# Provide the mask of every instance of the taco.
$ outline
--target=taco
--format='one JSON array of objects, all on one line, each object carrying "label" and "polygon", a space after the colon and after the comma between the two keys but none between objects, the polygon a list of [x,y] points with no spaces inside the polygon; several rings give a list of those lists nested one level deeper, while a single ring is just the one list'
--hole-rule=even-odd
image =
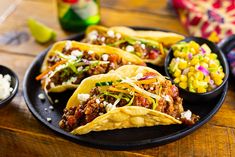
[{"label": "taco", "polygon": [[61,92],[67,89],[74,89],[80,84],[81,80],[85,78],[90,76],[110,72],[108,71],[116,69],[121,66],[127,64],[146,65],[141,59],[134,55],[126,52],[119,49],[114,48],[105,46],[93,45],[71,41],[63,41],[55,43],[46,56],[43,63],[42,68],[41,67],[42,73],[35,79],[42,80],[42,86],[46,92]]},{"label": "taco", "polygon": [[62,119],[59,123],[59,126],[63,129],[77,135],[84,134],[94,131],[99,131],[119,129],[125,128],[140,127],[159,125],[165,125],[186,123],[187,124],[193,124],[198,120],[198,116],[193,115],[190,111],[184,112],[182,104],[182,98],[179,97],[178,88],[168,80],[155,70],[148,67],[133,65],[124,65],[116,70],[112,71],[107,74],[101,74],[84,79],[73,94],[69,100],[63,114]]},{"label": "taco", "polygon": [[[125,27],[114,27],[108,28],[101,26],[96,26],[98,25],[94,26],[91,26],[87,28],[86,32],[86,36],[83,42],[100,45],[106,45],[119,48],[126,51],[134,54],[141,58],[147,63],[151,63],[158,66],[162,66],[167,52],[167,48],[164,48],[164,44],[175,43],[183,38],[183,36],[171,33],[160,32],[150,31],[135,31],[132,29]],[[145,33],[149,35],[144,36]],[[162,33],[162,38],[161,36]]]}]

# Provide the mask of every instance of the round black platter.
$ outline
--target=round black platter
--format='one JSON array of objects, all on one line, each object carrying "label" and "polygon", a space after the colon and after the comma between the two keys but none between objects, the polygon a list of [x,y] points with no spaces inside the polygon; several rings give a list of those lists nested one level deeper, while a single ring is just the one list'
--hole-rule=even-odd
[{"label": "round black platter", "polygon": [[[49,49],[48,48],[37,56],[26,72],[23,84],[23,94],[27,105],[32,114],[41,122],[48,127],[57,133],[61,135],[69,140],[82,144],[94,147],[105,149],[113,149],[117,150],[130,149],[136,149],[149,147],[161,145],[174,141],[183,137],[191,133],[207,122],[219,109],[223,103],[227,92],[228,86],[227,82],[222,93],[212,101],[209,102],[199,103],[197,105],[184,102],[183,103],[185,110],[189,109],[195,114],[200,115],[200,119],[194,126],[178,125],[160,126],[137,128],[124,129],[107,131],[96,132],[92,132],[88,134],[84,135],[76,136],[69,133],[59,128],[58,124],[62,116],[63,110],[69,98],[73,91],[67,91],[66,93],[56,94],[51,95],[53,99],[58,99],[59,103],[55,104],[51,104],[47,99],[43,101],[38,98],[38,95],[44,92],[42,91],[40,81],[36,81],[35,78],[39,73],[41,65],[46,54]],[[75,40],[80,41],[84,36],[84,32],[76,35],[69,38],[71,40]],[[137,27],[133,27],[136,29],[154,30],[158,30],[160,29]],[[164,76],[163,69],[152,66],[150,67],[158,69]],[[50,110],[49,106],[54,106],[54,110]],[[52,118],[52,122],[48,122],[47,118]],[[44,109],[47,108],[47,111]]]}]

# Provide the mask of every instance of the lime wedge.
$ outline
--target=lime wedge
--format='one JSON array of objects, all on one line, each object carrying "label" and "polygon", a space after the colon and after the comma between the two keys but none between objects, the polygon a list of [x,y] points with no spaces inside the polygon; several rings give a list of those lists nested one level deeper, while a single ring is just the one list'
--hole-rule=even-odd
[{"label": "lime wedge", "polygon": [[37,41],[40,43],[45,43],[49,41],[54,40],[56,38],[56,34],[52,29],[37,21],[31,18],[29,19],[28,20],[28,26],[30,30],[32,35],[36,40]]}]

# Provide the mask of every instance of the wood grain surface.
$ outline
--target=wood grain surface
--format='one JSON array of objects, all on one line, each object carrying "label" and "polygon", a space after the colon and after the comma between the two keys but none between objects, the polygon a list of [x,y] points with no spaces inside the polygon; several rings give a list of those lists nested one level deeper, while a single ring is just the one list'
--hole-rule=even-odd
[{"label": "wood grain surface", "polygon": [[[0,45],[0,64],[8,66],[16,72],[20,80],[20,87],[17,95],[10,104],[0,108],[0,157],[49,156],[63,157],[68,156],[87,156],[91,157],[96,156],[162,156],[166,157],[175,156],[214,156],[235,156],[235,92],[234,85],[229,84],[229,90],[224,103],[216,115],[207,123],[193,133],[181,139],[166,145],[145,149],[125,151],[116,151],[97,149],[77,144],[69,141],[59,136],[46,127],[35,119],[28,109],[24,101],[22,93],[22,81],[27,68],[32,62],[37,54],[38,54],[50,44],[42,45],[38,44],[31,36],[28,41],[20,45]],[[101,24],[109,26],[119,25],[136,26],[143,26],[154,27],[168,30],[187,35],[187,33],[178,20],[176,15],[168,6],[166,0],[101,0],[101,15],[102,19]],[[34,18],[53,28],[58,34],[58,40],[64,39],[70,34],[63,31],[60,27],[57,19],[56,0],[22,0],[15,10],[0,26],[0,36],[13,31],[21,31],[28,32],[26,20],[30,17]],[[0,1],[0,5],[4,3],[4,1]]]}]

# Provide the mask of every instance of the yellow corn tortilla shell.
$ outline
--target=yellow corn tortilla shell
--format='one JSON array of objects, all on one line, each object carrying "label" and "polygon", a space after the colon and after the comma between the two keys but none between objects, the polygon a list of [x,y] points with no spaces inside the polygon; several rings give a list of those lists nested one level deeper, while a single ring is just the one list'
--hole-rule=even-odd
[{"label": "yellow corn tortilla shell", "polygon": [[120,26],[116,26],[108,28],[103,26],[97,25],[93,25],[89,27],[88,27],[86,31],[86,34],[94,30],[98,30],[98,32],[107,32],[108,30],[112,30],[115,32],[117,32],[125,36],[132,37],[136,37],[141,39],[145,39],[155,41],[163,44],[163,45],[168,47],[176,43],[185,38],[184,36],[176,33],[170,32],[159,31],[145,30],[135,30],[128,27]]},{"label": "yellow corn tortilla shell", "polygon": [[127,27],[117,26],[115,27],[111,27],[112,30],[116,32],[119,32],[126,35],[130,35],[138,38],[142,38],[150,40],[156,41],[163,44],[163,45],[168,47],[184,39],[184,37],[185,36],[170,32],[157,31],[145,30],[136,30],[136,31],[132,29]]},{"label": "yellow corn tortilla shell", "polygon": [[[74,48],[78,48],[83,51],[88,51],[90,50],[99,55],[104,54],[115,54],[117,55],[124,60],[131,63],[139,65],[145,65],[145,63],[138,57],[137,56],[127,52],[120,49],[107,46],[93,45],[85,43],[83,43],[75,41],[71,41],[71,47]],[[48,67],[47,63],[47,59],[51,56],[55,55],[56,51],[62,52],[62,51],[65,46],[67,41],[58,41],[60,42],[56,42],[48,52],[44,59],[41,69],[41,72],[45,71]]]},{"label": "yellow corn tortilla shell", "polygon": [[[73,41],[72,42],[71,41],[72,45],[71,47],[76,48],[78,48],[83,51],[88,51],[90,50],[99,55],[106,54],[115,54],[119,56],[124,61],[127,63],[129,62],[133,64],[140,65],[145,65],[145,64],[142,59],[141,59],[135,55],[132,54],[125,51],[123,51],[120,49],[115,48],[106,46],[93,45],[79,42]],[[46,56],[42,65],[41,70],[42,71],[46,70],[48,67],[47,63],[47,59],[51,56],[55,55],[55,52],[58,51],[62,51],[66,44],[66,41],[61,41],[56,43],[55,43]],[[73,89],[77,88],[78,84],[77,85],[73,84],[66,84],[64,85],[59,85],[49,89],[48,92],[62,92],[68,89]],[[44,87],[46,86],[46,82],[44,85],[45,85]]]},{"label": "yellow corn tortilla shell", "polygon": [[[119,129],[126,128],[139,127],[159,125],[181,124],[181,121],[178,120],[171,116],[161,112],[153,110],[138,106],[126,106],[122,107],[116,108],[96,118],[92,121],[83,126],[78,127],[70,133],[79,135],[88,133],[92,131],[99,131]],[[92,88],[94,88],[96,83],[99,82],[112,81],[119,80],[126,77],[135,77],[138,73],[153,72],[159,75],[159,81],[163,81],[166,79],[162,75],[153,69],[146,67],[134,65],[125,65],[114,71],[111,71],[107,74],[102,74],[90,77],[83,80],[71,97],[68,102],[66,108],[68,109],[74,106],[78,106],[80,102],[77,98],[77,94],[89,94]]]},{"label": "yellow corn tortilla shell", "polygon": [[83,126],[81,126],[73,130],[71,133],[77,135],[86,134],[92,131],[101,131],[119,129],[125,128],[142,127],[148,127],[158,125],[160,125],[181,124],[181,121],[178,120],[164,113],[137,106],[127,106],[123,107],[117,108],[113,110],[96,118],[91,122]]}]

